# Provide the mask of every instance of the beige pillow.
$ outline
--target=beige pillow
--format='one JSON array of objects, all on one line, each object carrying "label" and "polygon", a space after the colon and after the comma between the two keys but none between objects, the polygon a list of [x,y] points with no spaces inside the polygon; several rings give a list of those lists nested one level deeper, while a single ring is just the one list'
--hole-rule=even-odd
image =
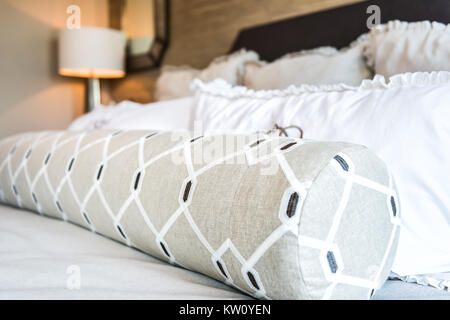
[{"label": "beige pillow", "polygon": [[367,59],[368,65],[373,68],[376,73],[388,77],[399,73],[414,72],[450,71],[450,25],[445,25],[441,23],[427,21],[411,23],[396,20],[391,21],[386,24],[377,26],[370,31],[368,39],[368,45],[365,52]]},{"label": "beige pillow", "polygon": [[365,36],[362,36],[349,47],[340,50],[330,47],[325,47],[309,50],[287,55],[271,63],[259,62],[246,63],[245,67],[244,84],[247,87],[254,90],[283,89],[293,85],[298,86],[303,84],[318,85],[345,84],[355,86],[359,85],[363,80],[371,77],[371,73],[364,63],[363,51]]},{"label": "beige pillow", "polygon": [[232,85],[239,85],[243,84],[244,63],[251,61],[257,61],[259,57],[257,53],[253,51],[247,51],[243,49],[234,53],[214,59],[205,69],[201,70],[195,69],[187,66],[179,67],[167,66],[163,67],[162,72],[156,83],[155,97],[157,101],[175,99],[187,96],[192,96],[193,94],[190,89],[190,84],[194,78],[199,78],[206,83],[220,77]]},{"label": "beige pillow", "polygon": [[0,141],[0,201],[9,204],[72,222],[178,266],[201,272],[258,298],[271,299],[366,299],[386,280],[392,265],[399,233],[399,209],[393,180],[384,163],[364,147],[343,142],[319,142],[264,135],[242,135],[190,136],[175,132],[123,131],[81,131],[25,133]]},{"label": "beige pillow", "polygon": [[161,74],[158,78],[156,83],[155,96],[156,101],[170,100],[184,97],[193,95],[189,87],[191,82],[199,75],[200,71],[187,66],[178,67],[170,66],[163,66]]}]

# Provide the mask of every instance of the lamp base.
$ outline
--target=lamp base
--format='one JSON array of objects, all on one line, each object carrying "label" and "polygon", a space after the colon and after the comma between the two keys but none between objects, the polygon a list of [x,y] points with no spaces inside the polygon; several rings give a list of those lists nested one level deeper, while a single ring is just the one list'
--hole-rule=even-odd
[{"label": "lamp base", "polygon": [[87,99],[86,107],[85,111],[88,112],[93,111],[96,107],[100,106],[101,102],[100,80],[97,78],[88,78],[87,81],[87,88],[86,95]]}]

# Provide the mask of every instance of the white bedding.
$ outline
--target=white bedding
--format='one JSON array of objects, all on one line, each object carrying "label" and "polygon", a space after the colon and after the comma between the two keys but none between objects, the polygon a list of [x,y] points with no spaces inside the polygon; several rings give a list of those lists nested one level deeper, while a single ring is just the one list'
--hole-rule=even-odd
[{"label": "white bedding", "polygon": [[[0,299],[249,299],[251,298],[217,281],[199,274],[170,265],[109,239],[69,223],[50,218],[42,217],[33,213],[0,205]],[[67,273],[67,268],[72,265],[80,266],[81,284],[80,290],[67,288],[67,281],[71,275]]]},{"label": "white bedding", "polygon": [[[251,298],[219,282],[202,275],[167,264],[138,251],[74,225],[63,221],[45,217],[26,211],[0,205],[0,299],[249,299]],[[423,286],[399,281],[387,281],[383,287],[375,293],[373,299],[450,299],[450,293],[427,286]],[[80,290],[67,288],[67,281],[71,275],[67,273],[67,268],[73,265],[80,266],[81,284]]]},{"label": "white bedding", "polygon": [[88,113],[74,120],[68,128],[68,130],[116,129],[143,130],[149,129],[166,131],[177,130],[183,130],[185,131],[192,130],[192,123],[194,108],[194,96],[177,99],[144,104],[137,103],[130,101],[123,101],[115,106],[100,106]]}]

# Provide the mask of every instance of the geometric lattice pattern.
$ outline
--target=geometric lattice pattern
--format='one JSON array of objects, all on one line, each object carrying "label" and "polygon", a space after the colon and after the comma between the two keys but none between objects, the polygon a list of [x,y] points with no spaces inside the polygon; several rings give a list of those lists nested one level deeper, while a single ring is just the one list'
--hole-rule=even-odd
[{"label": "geometric lattice pattern", "polygon": [[0,141],[0,201],[69,221],[132,246],[175,265],[198,271],[224,282],[258,298],[367,298],[386,278],[392,262],[398,236],[399,212],[398,202],[392,179],[384,165],[365,148],[345,143],[325,143],[263,135],[236,136],[188,137],[173,133],[134,131],[100,131],[26,133]]}]

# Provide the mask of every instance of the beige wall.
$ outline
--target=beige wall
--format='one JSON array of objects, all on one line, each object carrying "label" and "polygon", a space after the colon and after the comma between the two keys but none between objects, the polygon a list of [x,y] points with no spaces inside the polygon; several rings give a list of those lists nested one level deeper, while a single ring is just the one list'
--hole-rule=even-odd
[{"label": "beige wall", "polygon": [[57,37],[58,29],[65,27],[68,15],[65,10],[69,4],[78,4],[81,9],[81,26],[108,26],[107,0],[0,0],[0,134],[0,138],[12,134],[29,130],[58,129],[64,129],[77,116],[83,112],[84,104],[84,81],[80,79],[60,77],[57,73]]},{"label": "beige wall", "polygon": [[[361,0],[171,0],[171,18],[170,32],[171,38],[168,50],[164,58],[164,64],[179,65],[187,64],[199,68],[203,68],[215,57],[226,54],[231,47],[240,29],[247,27],[331,8],[363,1]],[[124,80],[114,80],[112,95],[116,100],[131,99],[141,102],[149,102],[153,97],[152,92],[158,72],[153,71],[129,75]]]}]

